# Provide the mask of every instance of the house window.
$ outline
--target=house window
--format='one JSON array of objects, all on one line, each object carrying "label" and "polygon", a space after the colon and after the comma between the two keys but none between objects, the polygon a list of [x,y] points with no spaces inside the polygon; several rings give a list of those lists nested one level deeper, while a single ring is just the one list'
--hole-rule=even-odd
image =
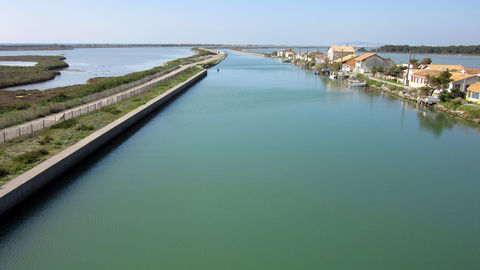
[{"label": "house window", "polygon": [[473,96],[474,99],[479,99],[479,93],[475,93],[474,91]]}]

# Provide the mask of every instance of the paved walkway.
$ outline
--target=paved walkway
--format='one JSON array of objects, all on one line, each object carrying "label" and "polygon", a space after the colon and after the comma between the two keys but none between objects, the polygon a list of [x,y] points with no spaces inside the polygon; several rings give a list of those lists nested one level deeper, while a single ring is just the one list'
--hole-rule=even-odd
[{"label": "paved walkway", "polygon": [[402,84],[392,82],[383,80],[370,76],[367,75],[367,78],[373,80],[383,83],[393,85],[399,87],[405,88],[408,89],[412,89],[412,87]]}]

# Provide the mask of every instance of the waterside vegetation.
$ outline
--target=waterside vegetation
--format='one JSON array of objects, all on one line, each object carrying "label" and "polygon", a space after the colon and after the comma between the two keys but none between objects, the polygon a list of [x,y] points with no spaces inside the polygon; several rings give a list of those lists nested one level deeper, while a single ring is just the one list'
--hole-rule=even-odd
[{"label": "waterside vegetation", "polygon": [[55,76],[60,75],[59,69],[68,67],[64,56],[48,56],[26,55],[20,56],[0,56],[0,61],[17,61],[36,62],[37,64],[33,66],[4,66],[0,65],[0,89],[10,87],[45,81],[53,79]]}]

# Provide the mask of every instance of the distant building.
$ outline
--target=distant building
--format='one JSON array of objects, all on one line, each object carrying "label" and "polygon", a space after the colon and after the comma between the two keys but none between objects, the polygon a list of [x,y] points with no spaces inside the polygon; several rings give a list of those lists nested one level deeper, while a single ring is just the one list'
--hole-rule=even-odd
[{"label": "distant building", "polygon": [[468,87],[466,93],[466,100],[474,102],[478,104],[480,104],[480,82],[476,82]]},{"label": "distant building", "polygon": [[355,59],[356,63],[355,71],[363,74],[364,73],[369,73],[371,72],[373,67],[380,67],[387,68],[393,66],[394,64],[392,60],[386,59],[383,58],[374,53],[366,53],[362,55]]},{"label": "distant building", "polygon": [[296,54],[295,59],[303,60],[307,61],[308,59],[308,54],[305,52],[300,53]]},{"label": "distant building", "polygon": [[326,55],[322,54],[323,55],[319,55],[314,58],[314,60],[316,64],[323,64],[327,62],[327,60],[328,60]]},{"label": "distant building", "polygon": [[328,60],[332,62],[338,59],[348,55],[355,54],[355,50],[354,47],[350,46],[339,46],[333,45],[329,47],[327,51],[327,56]]},{"label": "distant building", "polygon": [[353,72],[355,69],[356,62],[355,60],[351,60],[347,62],[342,65],[342,71],[349,72]]},{"label": "distant building", "polygon": [[292,60],[295,58],[295,51],[293,50],[286,50],[284,56],[284,57],[289,59]]},{"label": "distant building", "polygon": [[342,64],[354,59],[360,56],[356,55],[350,54],[352,55],[348,55],[338,59],[333,62],[337,63],[341,63]]}]

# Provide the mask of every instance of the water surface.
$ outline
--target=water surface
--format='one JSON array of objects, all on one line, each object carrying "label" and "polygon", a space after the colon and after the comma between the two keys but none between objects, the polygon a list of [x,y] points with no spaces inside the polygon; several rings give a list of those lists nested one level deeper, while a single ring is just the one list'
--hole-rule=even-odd
[{"label": "water surface", "polygon": [[219,66],[221,72],[211,69],[208,76],[142,125],[42,192],[0,224],[0,269],[313,269],[477,269],[480,264],[480,186],[478,175],[480,133],[477,128],[447,116],[418,108],[388,96],[346,88],[342,82],[325,79],[297,69],[293,65],[259,57],[232,53]]},{"label": "water surface", "polygon": [[71,50],[64,50],[58,51],[54,50],[40,51],[0,51],[0,56],[23,55],[63,55],[67,58],[63,60],[69,64],[69,68],[60,70],[61,75],[49,81],[19,86],[7,88],[7,90],[24,89],[30,90],[37,89],[41,90],[51,88],[85,83],[88,79],[96,77],[118,76],[133,72],[146,70],[161,65],[166,62],[175,59],[189,56],[194,54],[190,47],[130,47],[126,48],[82,48]]},{"label": "water surface", "polygon": [[21,61],[0,61],[0,66],[34,66],[38,63],[37,62]]}]

